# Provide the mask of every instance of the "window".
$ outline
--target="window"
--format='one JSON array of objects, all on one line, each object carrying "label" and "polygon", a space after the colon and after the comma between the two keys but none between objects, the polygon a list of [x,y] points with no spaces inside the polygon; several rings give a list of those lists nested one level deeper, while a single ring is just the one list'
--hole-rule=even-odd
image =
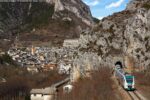
[{"label": "window", "polygon": [[127,83],[133,83],[133,79],[134,77],[130,75],[127,75],[126,77],[125,75]]},{"label": "window", "polygon": [[127,79],[127,83],[132,83],[133,81],[133,79]]}]

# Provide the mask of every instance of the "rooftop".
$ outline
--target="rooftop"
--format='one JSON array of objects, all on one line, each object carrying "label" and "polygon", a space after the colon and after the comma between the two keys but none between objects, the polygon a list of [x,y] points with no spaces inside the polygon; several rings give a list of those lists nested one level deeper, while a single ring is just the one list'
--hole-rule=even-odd
[{"label": "rooftop", "polygon": [[48,88],[38,89],[32,89],[30,93],[31,94],[42,94],[49,95],[47,94],[52,95],[56,92],[56,88],[54,87],[46,87]]}]

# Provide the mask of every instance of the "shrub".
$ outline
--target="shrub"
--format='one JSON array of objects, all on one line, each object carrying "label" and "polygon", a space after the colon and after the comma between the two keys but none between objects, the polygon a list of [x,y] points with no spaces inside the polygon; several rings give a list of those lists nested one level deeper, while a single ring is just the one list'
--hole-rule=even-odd
[{"label": "shrub", "polygon": [[93,20],[96,24],[100,22],[100,20],[94,17],[93,16]]},{"label": "shrub", "polygon": [[0,56],[0,62],[1,64],[6,63],[13,64],[14,65],[15,64],[11,57],[7,54],[3,54],[5,55]]},{"label": "shrub", "polygon": [[148,3],[144,4],[143,3],[143,7],[148,10],[150,9],[150,4]]},{"label": "shrub", "polygon": [[117,100],[117,99],[114,92],[112,87],[113,83],[113,81],[111,79],[111,70],[108,68],[102,68],[98,71],[94,71],[92,72],[92,76],[91,78],[87,78],[81,79],[76,83],[74,83],[74,87],[73,91],[69,94],[60,94],[59,96],[59,100],[112,100],[112,96],[113,98],[113,100]]},{"label": "shrub", "polygon": [[[36,27],[37,28],[43,27],[44,26],[48,24],[49,24],[49,20],[50,20],[54,12],[54,7],[53,5],[49,5],[49,4],[42,2],[44,3],[39,2],[41,3],[36,2],[38,3],[32,3],[32,6],[30,12],[31,14],[25,18],[25,24],[29,25],[27,27],[28,30],[27,31],[31,31],[32,29]],[[26,31],[26,29],[24,30]]]},{"label": "shrub", "polygon": [[137,72],[133,74],[135,74],[138,85],[146,86],[150,86],[150,71],[149,67],[146,71],[142,72]]}]

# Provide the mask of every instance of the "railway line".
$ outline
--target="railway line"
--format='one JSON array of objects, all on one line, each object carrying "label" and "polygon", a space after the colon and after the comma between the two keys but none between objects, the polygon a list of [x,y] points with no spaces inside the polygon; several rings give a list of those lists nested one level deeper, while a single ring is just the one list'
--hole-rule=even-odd
[{"label": "railway line", "polygon": [[148,100],[140,94],[137,90],[134,91],[127,91],[127,92],[131,98],[131,100]]},{"label": "railway line", "polygon": [[128,91],[128,93],[131,98],[131,100],[143,100],[139,97],[140,96],[135,93],[137,92],[129,91]]}]

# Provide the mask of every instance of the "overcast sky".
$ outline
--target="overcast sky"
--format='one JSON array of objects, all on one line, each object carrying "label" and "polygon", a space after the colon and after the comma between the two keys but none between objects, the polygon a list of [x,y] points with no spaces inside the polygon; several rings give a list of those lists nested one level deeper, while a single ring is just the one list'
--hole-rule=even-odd
[{"label": "overcast sky", "polygon": [[86,4],[90,6],[92,13],[93,16],[98,18],[101,19],[104,17],[105,17],[114,13],[114,12],[118,12],[124,10],[125,9],[127,4],[130,0],[83,0]]}]

